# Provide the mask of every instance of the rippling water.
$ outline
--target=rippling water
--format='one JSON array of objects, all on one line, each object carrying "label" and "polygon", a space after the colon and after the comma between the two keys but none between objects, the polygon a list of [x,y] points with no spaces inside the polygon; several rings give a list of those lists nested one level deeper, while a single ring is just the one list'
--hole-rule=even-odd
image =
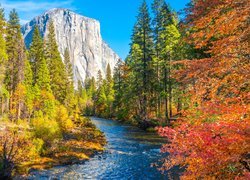
[{"label": "rippling water", "polygon": [[[160,153],[160,147],[164,140],[151,133],[146,133],[138,129],[138,128],[122,124],[115,121],[97,118],[92,117],[92,120],[100,130],[104,132],[108,142],[105,152],[98,154],[83,164],[56,167],[49,170],[34,172],[31,175],[30,179],[40,179],[44,180],[51,179],[71,179],[75,180],[84,179],[105,179],[110,180],[114,179],[121,180],[133,179],[138,180],[157,179],[168,179],[168,175],[162,175],[155,167],[151,167],[151,163],[157,163],[162,156]],[[171,176],[175,179],[179,178],[173,171]]]}]

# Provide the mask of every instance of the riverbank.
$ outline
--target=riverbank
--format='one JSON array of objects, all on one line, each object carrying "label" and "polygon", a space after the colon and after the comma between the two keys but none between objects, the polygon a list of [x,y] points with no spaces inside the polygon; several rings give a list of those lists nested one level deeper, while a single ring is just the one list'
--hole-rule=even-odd
[{"label": "riverbank", "polygon": [[[165,155],[160,153],[161,146],[166,143],[166,139],[157,136],[153,133],[149,133],[130,125],[118,122],[113,120],[91,117],[92,122],[104,133],[108,143],[105,145],[105,151],[101,154],[93,157],[81,164],[62,166],[52,168],[47,170],[39,171],[33,171],[28,178],[31,179],[139,179],[168,179],[168,175],[160,173],[154,164],[162,163],[160,161]],[[178,178],[177,172],[171,172],[171,177]]]},{"label": "riverbank", "polygon": [[[129,119],[119,119],[115,117],[111,117],[113,118],[108,118],[120,123],[127,124],[125,125],[130,125],[141,129],[142,130],[146,132],[150,132],[158,134],[157,131],[157,127],[162,127],[166,126],[166,123],[164,119],[152,119],[145,121],[141,121],[143,120],[133,118]],[[101,118],[107,118],[105,117],[98,117]]]},{"label": "riverbank", "polygon": [[[14,163],[15,169],[13,176],[24,178],[31,172],[37,170],[42,170],[51,168],[56,166],[63,165],[67,165],[81,163],[89,159],[93,156],[98,152],[104,151],[104,145],[106,144],[106,140],[104,134],[91,122],[89,118],[81,118],[81,121],[75,122],[74,127],[63,132],[61,138],[54,141],[42,152],[40,156],[35,156],[32,158],[27,158],[19,163],[15,164]],[[10,129],[5,126],[10,126],[10,124],[2,123],[1,126],[4,129]],[[31,156],[32,153],[28,153],[27,156]],[[29,151],[33,151],[31,146]],[[24,151],[24,149],[19,149],[20,151]],[[20,125],[18,128],[20,129]]]}]

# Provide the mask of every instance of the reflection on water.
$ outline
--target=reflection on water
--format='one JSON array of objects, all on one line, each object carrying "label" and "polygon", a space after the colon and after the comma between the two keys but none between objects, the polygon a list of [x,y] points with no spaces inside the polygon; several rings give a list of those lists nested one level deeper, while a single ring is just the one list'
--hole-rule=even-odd
[{"label": "reflection on water", "polygon": [[[138,180],[157,179],[168,179],[168,175],[162,175],[155,167],[151,167],[151,163],[156,163],[161,157],[160,150],[161,144],[165,141],[154,134],[150,133],[146,133],[138,129],[138,128],[127,125],[121,124],[115,121],[97,118],[92,118],[92,120],[100,130],[104,132],[108,142],[105,152],[99,154],[82,164],[63,166],[44,171],[33,172],[30,179],[76,179],[74,180],[83,179],[115,179],[120,180],[133,179]],[[175,174],[173,179],[179,179]]]}]

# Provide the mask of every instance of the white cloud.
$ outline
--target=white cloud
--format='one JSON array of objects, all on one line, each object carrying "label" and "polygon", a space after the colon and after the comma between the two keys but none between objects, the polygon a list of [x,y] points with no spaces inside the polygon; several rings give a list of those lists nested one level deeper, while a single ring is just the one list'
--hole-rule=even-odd
[{"label": "white cloud", "polygon": [[57,1],[59,0],[53,1],[54,0],[50,1],[37,2],[33,1],[21,1],[23,2],[15,1],[17,2],[11,1],[5,1],[7,0],[3,1],[2,6],[6,9],[12,9],[14,8],[18,10],[18,11],[25,12],[29,13],[31,11],[35,12],[33,11],[47,10],[52,8],[61,7],[69,7],[69,9],[72,5],[72,0],[62,1]]},{"label": "white cloud", "polygon": [[17,1],[3,0],[3,2],[1,2],[1,6],[5,9],[7,16],[12,9],[16,9],[20,17],[21,18],[20,23],[23,24],[27,22],[36,16],[39,15],[47,10],[54,8],[69,8],[67,9],[75,10],[74,6],[71,4],[73,4],[73,0],[67,0],[63,1],[57,0],[44,0],[46,1],[29,0]]}]

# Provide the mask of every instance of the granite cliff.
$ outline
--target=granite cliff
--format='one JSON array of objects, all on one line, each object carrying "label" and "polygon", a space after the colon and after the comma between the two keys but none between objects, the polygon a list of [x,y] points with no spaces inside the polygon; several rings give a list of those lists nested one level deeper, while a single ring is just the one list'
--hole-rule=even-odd
[{"label": "granite cliff", "polygon": [[56,39],[59,47],[59,50],[63,60],[63,54],[66,48],[70,49],[69,50],[74,73],[75,86],[79,80],[83,83],[86,77],[97,77],[97,73],[100,69],[104,76],[108,62],[112,70],[120,57],[102,40],[100,29],[100,24],[97,20],[82,16],[71,11],[67,9],[51,9],[40,16],[36,17],[28,23],[22,27],[22,31],[24,38],[26,46],[29,47],[31,43],[32,39],[33,32],[36,25],[38,26],[42,36],[46,39],[48,32],[48,25],[50,21],[53,21],[55,28]]}]

